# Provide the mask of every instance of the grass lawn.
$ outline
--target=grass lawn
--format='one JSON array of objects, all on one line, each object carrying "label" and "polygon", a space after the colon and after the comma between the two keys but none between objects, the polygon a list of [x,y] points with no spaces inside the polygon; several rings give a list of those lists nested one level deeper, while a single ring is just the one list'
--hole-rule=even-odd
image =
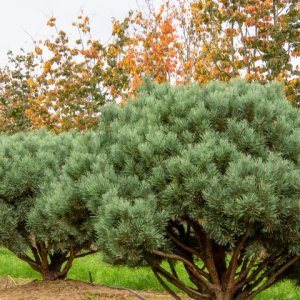
[{"label": "grass lawn", "polygon": [[[85,281],[89,281],[89,273],[90,271],[94,282],[108,286],[123,287],[139,290],[148,290],[163,291],[163,290],[148,267],[136,269],[125,267],[113,267],[103,262],[102,262],[100,253],[75,260],[74,264],[67,278]],[[33,270],[24,262],[18,259],[8,250],[0,248],[0,276],[9,276],[17,278],[25,278],[40,279],[39,274]],[[296,287],[291,281],[283,281],[263,292],[254,299],[259,300],[300,300],[300,288]]]}]

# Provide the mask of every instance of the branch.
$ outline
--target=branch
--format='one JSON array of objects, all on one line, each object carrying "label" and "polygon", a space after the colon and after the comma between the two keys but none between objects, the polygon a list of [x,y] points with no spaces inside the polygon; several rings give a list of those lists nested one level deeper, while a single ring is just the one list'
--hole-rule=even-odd
[{"label": "branch", "polygon": [[37,263],[31,259],[31,258],[24,254],[19,254],[21,255],[17,255],[17,257],[29,264],[34,270],[40,273],[41,273],[41,266]]},{"label": "branch", "polygon": [[216,267],[215,262],[213,258],[212,240],[211,240],[208,238],[206,238],[205,253],[206,251],[206,258],[204,261],[205,264],[207,268],[212,279],[212,282],[217,285],[220,286],[220,281]]},{"label": "branch", "polygon": [[173,275],[177,278],[179,278],[175,268],[174,266],[174,262],[173,264],[172,260],[168,260],[168,263],[170,267],[170,269]]},{"label": "branch", "polygon": [[89,255],[99,252],[99,250],[93,250],[80,254],[76,255],[75,258],[79,258],[84,257],[88,255]]},{"label": "branch", "polygon": [[150,252],[161,257],[166,258],[178,260],[189,266],[189,267],[191,271],[198,280],[208,289],[214,291],[212,290],[216,290],[216,287],[208,281],[203,278],[207,278],[208,274],[198,268],[189,261],[186,259],[178,255],[166,253],[161,251],[154,250]]},{"label": "branch", "polygon": [[237,273],[237,277],[238,276],[246,269],[248,264],[249,264],[249,258],[245,256],[242,258],[241,259],[241,255],[238,261],[239,265],[241,265],[241,267],[240,272]]},{"label": "branch", "polygon": [[277,256],[280,254],[281,250],[278,250],[274,252],[270,256],[257,266],[256,270],[248,277],[241,281],[240,282],[235,288],[236,289],[238,289],[245,285],[245,284],[250,282],[254,279],[255,279],[258,274],[264,269],[266,265],[270,262]]},{"label": "branch", "polygon": [[204,299],[210,299],[210,295],[203,294],[199,292],[194,289],[187,286],[180,280],[175,277],[159,266],[153,266],[154,269],[155,267],[155,271],[159,273],[163,276],[171,283],[179,288],[193,298],[196,298],[201,297]]},{"label": "branch", "polygon": [[[158,274],[154,267],[151,267],[152,270],[155,276],[158,280],[159,282],[168,293],[176,300],[180,300],[182,299],[178,296],[176,294],[162,279]],[[177,275],[176,278],[178,279]]]},{"label": "branch", "polygon": [[194,232],[195,237],[198,243],[199,247],[203,247],[201,252],[203,254],[206,243],[206,238],[204,233],[203,232],[201,227],[198,222],[188,219],[187,222],[187,224],[190,224]]},{"label": "branch", "polygon": [[72,247],[70,247],[70,254],[68,258],[67,257],[67,262],[62,272],[61,273],[60,271],[61,275],[66,275],[72,266],[72,264],[76,256],[76,253],[81,250],[79,249],[74,250],[74,248]]},{"label": "branch", "polygon": [[[240,273],[239,275],[238,273],[238,279],[237,277],[234,283],[234,285],[238,284],[239,282],[245,278],[252,269],[256,261],[257,257],[258,256],[254,256],[250,262],[249,264],[247,263],[244,268],[242,266],[242,269]],[[248,264],[248,266],[246,265]]]},{"label": "branch", "polygon": [[[107,286],[108,288],[120,290],[124,291],[128,291],[133,294],[138,298],[142,300],[149,300],[146,298],[142,295],[133,290],[127,288],[123,288],[114,286]],[[96,285],[92,284],[90,284],[94,286]]]},{"label": "branch", "polygon": [[268,281],[252,293],[250,294],[251,298],[255,297],[257,294],[266,289],[273,284],[277,277],[281,274],[289,267],[297,261],[300,257],[300,256],[295,256],[294,258],[289,261],[289,262],[285,264],[276,272],[267,280]]},{"label": "branch", "polygon": [[37,243],[37,248],[39,255],[41,259],[41,263],[42,267],[44,270],[48,269],[49,262],[48,261],[48,252],[46,246],[44,242],[37,242],[36,245]]},{"label": "branch", "polygon": [[262,280],[263,282],[263,279],[269,276],[272,272],[276,270],[276,268],[283,264],[290,255],[288,254],[284,256],[283,256],[276,261],[275,261],[273,266],[269,269],[268,269],[256,279],[253,283],[249,284],[245,290],[246,291],[251,291],[256,285],[257,287]]},{"label": "branch", "polygon": [[230,262],[227,270],[225,274],[225,279],[227,284],[230,286],[234,280],[234,276],[238,266],[238,259],[243,248],[248,238],[253,227],[253,223],[249,223],[251,224],[248,224],[247,229],[245,233],[240,240],[236,247],[234,251]]},{"label": "branch", "polygon": [[41,264],[41,260],[37,250],[36,248],[30,245],[30,248],[32,253],[34,257],[36,262],[40,265]]},{"label": "branch", "polygon": [[171,233],[167,233],[167,236],[172,240],[180,247],[185,250],[191,253],[200,258],[201,258],[196,250],[186,245],[180,241],[173,235]]},{"label": "branch", "polygon": [[132,293],[133,294],[138,298],[142,300],[148,300],[148,299],[135,291],[131,289],[127,289],[125,288],[122,290],[126,290]]},{"label": "branch", "polygon": [[190,224],[193,229],[196,238],[199,244],[200,245],[204,247],[205,257],[201,257],[212,279],[212,282],[217,285],[220,286],[220,282],[215,264],[213,257],[212,245],[212,241],[206,237],[206,236],[203,232],[201,227],[198,222],[191,220],[186,221]]}]

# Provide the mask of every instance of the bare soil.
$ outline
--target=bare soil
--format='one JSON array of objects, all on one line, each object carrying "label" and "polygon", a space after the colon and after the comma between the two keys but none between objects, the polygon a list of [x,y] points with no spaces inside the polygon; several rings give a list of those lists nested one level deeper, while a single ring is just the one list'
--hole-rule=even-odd
[{"label": "bare soil", "polygon": [[[174,299],[166,293],[144,292],[126,289],[112,288],[104,286],[91,284],[90,283],[72,280],[60,281],[35,281],[23,279],[16,279],[9,277],[4,278],[0,278],[0,300],[36,300],[40,299],[45,300],[101,300],[113,300],[135,300],[139,299],[150,300],[170,300]],[[183,299],[190,299],[186,297]]]}]

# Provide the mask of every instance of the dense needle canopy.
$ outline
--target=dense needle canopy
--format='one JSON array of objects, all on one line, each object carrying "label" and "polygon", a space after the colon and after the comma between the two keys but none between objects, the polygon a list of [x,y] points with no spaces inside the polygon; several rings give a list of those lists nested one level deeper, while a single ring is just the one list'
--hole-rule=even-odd
[{"label": "dense needle canopy", "polygon": [[[82,164],[72,159],[78,151],[88,154],[85,140],[88,136],[84,136],[77,132],[66,133],[57,135],[44,131],[35,131],[28,133],[20,133],[12,135],[0,135],[0,244],[8,248],[42,275],[43,279],[52,280],[65,278],[75,258],[94,252],[90,247],[94,239],[93,230],[88,217],[89,213],[84,204],[79,202],[69,178],[75,179],[80,170]],[[81,162],[86,162],[83,158]]]},{"label": "dense needle canopy", "polygon": [[[108,105],[102,110],[101,123],[98,135],[101,151],[90,175],[85,181],[85,193],[91,195],[88,205],[98,214],[95,225],[99,245],[104,251],[109,261],[134,265],[148,263],[160,281],[163,277],[196,299],[232,299],[252,297],[275,282],[277,277],[300,257],[300,116],[298,111],[285,101],[281,86],[275,83],[264,86],[237,80],[229,83],[213,83],[203,87],[196,86],[174,87],[159,85],[146,81],[138,97],[123,106]],[[171,267],[170,272],[160,266],[161,259],[168,259],[172,267],[175,260],[183,262],[193,286],[186,286]],[[205,265],[204,269],[199,269],[199,264]],[[265,283],[256,290],[261,282]]]}]

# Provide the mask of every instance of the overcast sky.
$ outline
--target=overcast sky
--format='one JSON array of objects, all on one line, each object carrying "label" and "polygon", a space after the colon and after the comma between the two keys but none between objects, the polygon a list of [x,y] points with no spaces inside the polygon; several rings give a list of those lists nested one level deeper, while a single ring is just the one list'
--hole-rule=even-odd
[{"label": "overcast sky", "polygon": [[[111,17],[119,18],[124,17],[129,10],[137,8],[137,2],[143,6],[143,0],[7,0],[1,1],[0,20],[0,65],[7,63],[6,54],[8,50],[12,50],[17,53],[19,48],[32,49],[32,36],[35,40],[48,38],[52,32],[46,26],[47,21],[51,16],[55,16],[59,27],[67,31],[71,32],[71,24],[76,18],[82,9],[91,19],[92,24],[91,28],[93,37],[105,41],[109,38],[111,30]],[[155,1],[159,4],[159,0]]]}]

